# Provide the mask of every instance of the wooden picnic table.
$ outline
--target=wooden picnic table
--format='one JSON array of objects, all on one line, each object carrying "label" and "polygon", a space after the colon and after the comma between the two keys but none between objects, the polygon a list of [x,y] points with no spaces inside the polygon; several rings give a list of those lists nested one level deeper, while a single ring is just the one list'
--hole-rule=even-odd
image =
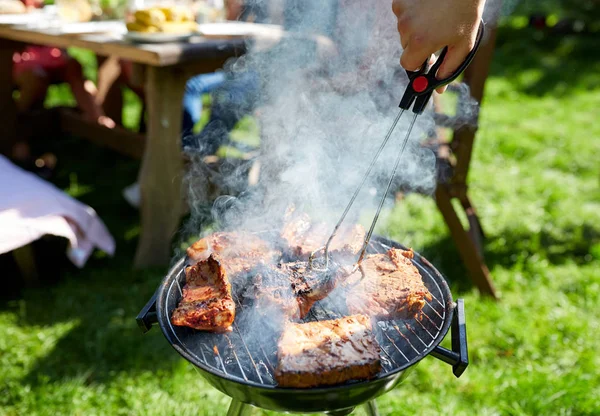
[{"label": "wooden picnic table", "polygon": [[[212,38],[197,36],[186,42],[169,44],[135,44],[123,39],[122,35],[103,33],[75,35],[54,30],[29,28],[25,26],[0,26],[0,111],[3,123],[3,142],[10,142],[17,137],[18,119],[13,97],[12,62],[13,53],[28,44],[62,47],[78,47],[87,49],[99,56],[123,58],[134,63],[134,73],[145,88],[148,117],[147,133],[144,141],[132,133],[129,137],[120,130],[108,129],[98,125],[86,125],[82,120],[68,119],[66,124],[79,125],[77,136],[89,136],[97,141],[100,136],[107,144],[133,154],[139,146],[142,163],[139,176],[141,191],[141,233],[134,262],[136,267],[168,264],[171,257],[171,242],[184,210],[181,186],[183,163],[180,141],[183,93],[186,81],[193,75],[212,72],[222,67],[226,60],[244,54],[248,39],[244,37]],[[134,141],[130,146],[127,140]]]}]

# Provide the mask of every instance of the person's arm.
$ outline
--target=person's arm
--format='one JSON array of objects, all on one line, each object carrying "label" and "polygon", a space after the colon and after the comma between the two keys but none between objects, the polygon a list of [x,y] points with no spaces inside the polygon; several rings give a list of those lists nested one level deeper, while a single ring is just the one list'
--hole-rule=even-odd
[{"label": "person's arm", "polygon": [[225,0],[226,20],[234,21],[239,19],[242,13],[243,5],[243,0]]},{"label": "person's arm", "polygon": [[397,26],[402,46],[404,50],[399,63],[407,70],[415,71],[433,54],[448,45],[448,52],[438,72],[438,78],[444,78],[452,74],[464,60],[475,44],[477,34],[486,0],[393,0],[392,8],[398,22]]}]

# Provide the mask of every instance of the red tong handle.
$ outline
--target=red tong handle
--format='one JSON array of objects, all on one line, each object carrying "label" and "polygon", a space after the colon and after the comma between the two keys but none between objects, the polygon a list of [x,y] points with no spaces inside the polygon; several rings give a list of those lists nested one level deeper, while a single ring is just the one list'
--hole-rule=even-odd
[{"label": "red tong handle", "polygon": [[462,63],[452,75],[442,79],[437,79],[436,74],[444,59],[448,51],[448,46],[444,48],[434,64],[429,68],[429,59],[425,61],[419,70],[415,71],[406,71],[409,78],[409,83],[400,103],[399,107],[407,111],[414,101],[413,112],[419,114],[423,112],[434,90],[448,84],[457,78],[469,65],[473,59],[480,45],[484,32],[484,23],[482,19],[480,23],[475,44],[473,48]]}]

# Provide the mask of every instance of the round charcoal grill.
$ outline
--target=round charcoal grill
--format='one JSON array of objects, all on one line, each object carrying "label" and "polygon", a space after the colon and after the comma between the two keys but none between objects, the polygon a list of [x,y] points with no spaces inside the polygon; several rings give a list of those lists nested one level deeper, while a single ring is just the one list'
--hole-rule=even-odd
[{"label": "round charcoal grill", "polygon": [[[154,295],[137,317],[137,322],[145,333],[157,322],[168,341],[179,354],[196,366],[210,384],[233,399],[228,415],[243,415],[253,405],[262,408],[285,412],[323,412],[342,415],[351,413],[356,406],[366,404],[368,414],[377,415],[374,399],[396,387],[425,356],[431,355],[452,365],[455,376],[459,378],[468,365],[468,358],[463,300],[454,302],[445,279],[426,259],[415,253],[413,260],[432,296],[432,300],[424,306],[422,319],[402,320],[379,322],[373,328],[380,346],[382,369],[373,380],[352,382],[330,387],[298,389],[277,387],[274,377],[274,370],[277,364],[277,340],[275,336],[261,337],[261,328],[244,325],[244,311],[237,298],[238,309],[232,332],[224,334],[215,334],[171,325],[170,317],[181,298],[181,289],[185,282],[184,269],[187,259],[183,258],[171,269]],[[306,320],[336,319],[344,315],[343,311],[325,299],[315,305]],[[407,249],[398,243],[379,237],[374,237],[370,242],[369,253],[384,253],[391,247]],[[438,346],[452,325],[452,350]]]}]

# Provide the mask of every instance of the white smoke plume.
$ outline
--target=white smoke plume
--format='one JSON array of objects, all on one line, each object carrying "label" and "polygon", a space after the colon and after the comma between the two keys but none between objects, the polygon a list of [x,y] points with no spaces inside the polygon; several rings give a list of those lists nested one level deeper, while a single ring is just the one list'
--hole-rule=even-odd
[{"label": "white smoke plume", "polygon": [[[293,204],[300,210],[311,212],[315,220],[326,220],[334,224],[356,188],[399,110],[398,105],[407,83],[406,73],[398,63],[402,51],[390,0],[375,0],[371,2],[356,0],[284,0],[278,9],[288,33],[276,44],[268,47],[252,46],[246,55],[228,63],[226,70],[235,75],[251,71],[259,75],[262,86],[258,104],[261,134],[260,177],[259,184],[240,193],[227,194],[229,190],[235,190],[245,183],[250,163],[225,165],[226,174],[219,174],[225,195],[218,198],[210,211],[205,205],[212,198],[206,186],[213,172],[203,163],[196,161],[191,165],[188,176],[191,217],[187,230],[196,236],[204,231],[201,226],[209,216],[221,228],[277,229],[286,208]],[[391,197],[399,189],[430,194],[435,189],[436,177],[435,156],[432,151],[419,145],[435,126],[429,109],[418,118],[394,181]],[[348,221],[358,220],[362,212],[373,212],[385,188],[402,140],[407,131],[413,113],[406,111],[357,201]],[[500,12],[500,2],[487,2],[485,20],[494,23]],[[475,114],[478,106],[468,103],[462,107]]]}]

